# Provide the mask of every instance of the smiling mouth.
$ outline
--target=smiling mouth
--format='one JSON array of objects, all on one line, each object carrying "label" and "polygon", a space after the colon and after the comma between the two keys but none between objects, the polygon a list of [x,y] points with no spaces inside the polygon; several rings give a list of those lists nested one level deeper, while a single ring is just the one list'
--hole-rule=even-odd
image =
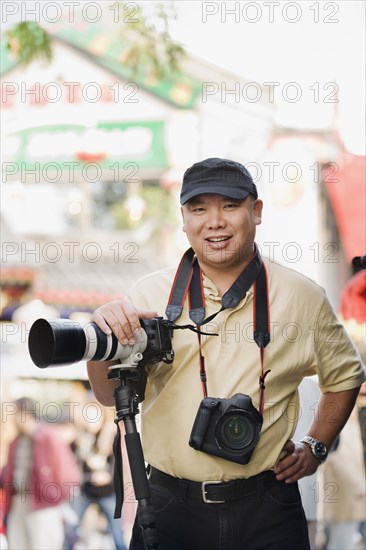
[{"label": "smiling mouth", "polygon": [[206,238],[205,240],[208,242],[216,243],[220,242],[224,242],[230,239],[230,237],[213,237],[211,238]]}]

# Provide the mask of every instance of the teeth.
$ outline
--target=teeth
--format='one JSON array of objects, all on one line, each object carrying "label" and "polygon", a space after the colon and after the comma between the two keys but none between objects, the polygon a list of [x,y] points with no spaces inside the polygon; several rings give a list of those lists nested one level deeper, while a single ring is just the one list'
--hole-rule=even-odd
[{"label": "teeth", "polygon": [[224,241],[228,239],[228,237],[220,237],[216,238],[209,238],[208,240],[211,242],[220,242]]}]

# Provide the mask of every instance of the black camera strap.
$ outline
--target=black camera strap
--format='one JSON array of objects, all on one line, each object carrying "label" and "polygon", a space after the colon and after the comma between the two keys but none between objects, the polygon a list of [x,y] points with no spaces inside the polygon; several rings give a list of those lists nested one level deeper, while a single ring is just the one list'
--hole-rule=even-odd
[{"label": "black camera strap", "polygon": [[166,310],[166,315],[169,321],[173,322],[181,316],[184,304],[193,274],[193,264],[195,260],[195,254],[192,248],[189,248],[184,254],[177,269],[171,290],[168,303]]},{"label": "black camera strap", "polygon": [[[264,404],[264,381],[270,370],[264,371],[264,349],[270,341],[269,305],[267,272],[259,253],[258,248],[255,244],[255,253],[251,261],[224,295],[221,300],[222,308],[205,319],[205,303],[202,273],[194,252],[191,248],[185,252],[178,267],[173,283],[166,312],[169,321],[175,322],[181,314],[188,292],[189,304],[189,317],[195,324],[198,337],[200,362],[200,375],[204,397],[207,397],[207,376],[205,366],[205,359],[203,354],[201,337],[202,333],[198,328],[213,320],[223,310],[236,307],[245,296],[252,284],[254,288],[253,319],[253,337],[260,350],[261,372],[259,379],[260,393],[259,409],[262,415]],[[194,328],[188,325],[180,328]]]}]

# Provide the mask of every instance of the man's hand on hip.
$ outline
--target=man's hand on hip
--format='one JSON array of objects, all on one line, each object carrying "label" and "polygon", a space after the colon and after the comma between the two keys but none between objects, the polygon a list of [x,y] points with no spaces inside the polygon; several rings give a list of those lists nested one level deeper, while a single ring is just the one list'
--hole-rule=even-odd
[{"label": "man's hand on hip", "polygon": [[286,456],[279,461],[274,471],[276,475],[277,480],[286,482],[287,483],[294,483],[303,477],[311,475],[316,472],[317,469],[320,464],[319,460],[313,455],[309,447],[306,443],[296,442],[288,440],[281,451],[286,452]]}]

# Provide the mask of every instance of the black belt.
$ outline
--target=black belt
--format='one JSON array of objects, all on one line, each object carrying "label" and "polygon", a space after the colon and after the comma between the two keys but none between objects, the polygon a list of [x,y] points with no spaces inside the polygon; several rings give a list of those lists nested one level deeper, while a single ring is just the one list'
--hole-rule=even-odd
[{"label": "black belt", "polygon": [[248,496],[253,493],[257,494],[279,483],[273,471],[266,471],[247,479],[239,479],[226,482],[214,481],[197,482],[185,479],[176,478],[151,467],[149,479],[152,484],[160,485],[182,498],[195,498],[203,500],[206,503],[223,503],[227,501],[237,500]]}]

